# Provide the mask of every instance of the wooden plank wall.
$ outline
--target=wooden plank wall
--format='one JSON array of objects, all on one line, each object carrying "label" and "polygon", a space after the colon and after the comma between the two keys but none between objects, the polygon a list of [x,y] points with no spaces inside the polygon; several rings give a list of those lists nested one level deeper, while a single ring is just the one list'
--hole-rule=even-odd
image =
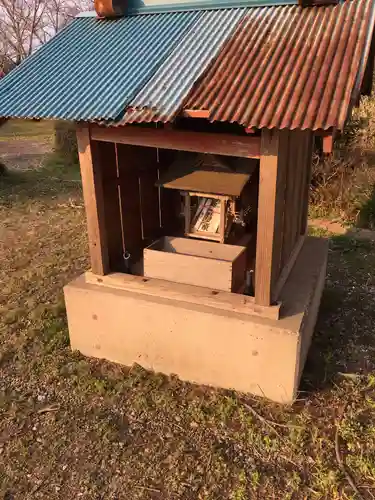
[{"label": "wooden plank wall", "polygon": [[138,261],[144,248],[162,235],[173,235],[177,232],[181,205],[179,194],[169,190],[162,190],[155,186],[156,181],[174,158],[174,153],[170,151],[159,151],[154,148],[140,147],[101,141],[92,140],[89,127],[85,124],[77,126],[77,135],[88,230],[90,256],[92,270],[95,274],[104,275],[110,272],[123,272],[127,270],[127,263],[124,257],[129,253],[131,257],[130,264]]},{"label": "wooden plank wall", "polygon": [[104,217],[106,230],[109,262],[109,267],[111,271],[119,271],[123,270],[123,255],[122,232],[122,227],[119,198],[118,175],[115,143],[94,143],[97,151],[97,159],[100,165],[103,188],[103,201]]},{"label": "wooden plank wall", "polygon": [[162,235],[173,234],[172,225],[173,219],[178,215],[179,207],[179,199],[176,199],[175,193],[171,196],[159,188],[155,184],[163,169],[167,167],[171,159],[169,155],[154,148],[127,145],[123,144],[116,144],[118,172],[119,176],[119,190],[122,224],[122,231],[124,251],[130,253],[131,262],[135,262],[141,257],[143,249]]},{"label": "wooden plank wall", "polygon": [[293,131],[288,133],[287,165],[286,182],[283,223],[283,235],[282,252],[279,273],[287,263],[293,251],[301,236],[305,234],[307,223],[308,192],[310,179],[312,146],[312,135],[310,131]]},{"label": "wooden plank wall", "polygon": [[283,138],[284,146],[280,146],[280,160],[285,169],[285,185],[283,202],[278,216],[282,219],[279,236],[281,240],[279,260],[274,267],[272,286],[272,300],[276,301],[280,292],[286,281],[293,267],[303,243],[307,229],[308,201],[311,172],[311,163],[313,140],[312,133],[308,131],[293,131],[284,133],[287,135]]},{"label": "wooden plank wall", "polygon": [[[160,209],[160,222],[162,230],[162,234],[166,236],[178,234],[183,232],[183,218],[179,217],[182,208],[181,205],[181,197],[178,191],[171,189],[165,189],[161,188],[159,191]],[[176,153],[172,150],[158,149],[158,164],[159,178],[167,170],[175,158]]]},{"label": "wooden plank wall", "polygon": [[264,130],[262,134],[262,153],[260,163],[260,173],[257,242],[255,279],[256,283],[255,298],[257,303],[263,305],[269,305],[276,300],[280,290],[287,278],[302,245],[302,240],[306,232],[307,222],[308,193],[310,180],[312,144],[312,133],[308,131],[270,131]]},{"label": "wooden plank wall", "polygon": [[312,157],[314,146],[314,135],[309,131],[306,140],[307,144],[306,149],[306,161],[304,177],[304,184],[302,193],[301,224],[301,234],[306,234],[307,230],[308,222],[308,216],[309,194],[311,181],[312,171]]},{"label": "wooden plank wall", "polygon": [[289,132],[287,131],[280,131],[279,134],[278,161],[278,172],[276,190],[277,188],[277,194],[275,202],[275,230],[272,258],[271,286],[275,283],[280,273],[282,262],[282,255],[285,218],[285,199],[288,164]]}]

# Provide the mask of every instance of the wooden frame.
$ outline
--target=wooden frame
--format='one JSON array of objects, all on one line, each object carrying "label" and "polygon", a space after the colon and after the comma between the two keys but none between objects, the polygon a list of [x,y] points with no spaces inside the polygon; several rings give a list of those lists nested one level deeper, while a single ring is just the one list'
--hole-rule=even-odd
[{"label": "wooden frame", "polygon": [[[226,218],[226,203],[232,199],[231,197],[227,196],[194,192],[180,192],[184,197],[185,205],[184,203],[185,226],[185,236],[196,238],[211,240],[215,240],[221,243],[224,243],[227,235]],[[220,200],[220,224],[219,233],[209,233],[205,231],[191,231],[191,196],[211,198]]]},{"label": "wooden frame", "polygon": [[219,291],[208,288],[166,281],[154,278],[145,278],[142,276],[138,276],[120,273],[112,273],[103,277],[99,277],[90,271],[85,273],[86,282],[93,284],[121,289],[133,293],[140,292],[149,296],[173,300],[178,300],[183,302],[200,306],[205,306],[232,313],[239,313],[277,320],[280,314],[280,304],[276,304],[271,306],[261,306],[256,304],[254,298],[230,292]]},{"label": "wooden frame", "polygon": [[183,115],[187,117],[192,118],[208,119],[210,115],[210,111],[205,109],[186,109],[183,111]]},{"label": "wooden frame", "polygon": [[[144,218],[141,210],[141,233],[131,238],[125,231],[124,218],[128,212],[133,218],[134,206],[126,202],[131,194],[121,190],[129,186],[129,179],[125,175],[128,170],[135,175],[134,186],[142,190],[140,204],[146,203],[144,208],[148,214],[152,212],[151,195],[160,200],[152,177],[145,183],[149,162],[153,148],[182,149],[208,151],[230,155],[244,156],[258,148],[259,137],[235,136],[136,127],[106,128],[85,124],[77,125],[77,134],[87,221],[92,270],[95,274],[104,275],[114,270],[111,261],[120,259],[119,235],[115,230],[120,223],[123,240],[122,251],[132,245],[134,256],[159,235],[169,234],[161,231],[161,214],[156,210],[155,221]],[[310,177],[311,131],[276,131],[262,130],[260,157],[260,169],[255,280],[255,304],[269,307],[278,297],[302,246],[306,229],[308,181]],[[215,240],[224,244],[226,238],[225,215],[223,208],[233,199],[229,196],[219,196],[187,191],[185,199],[190,201],[190,195],[202,195],[220,199],[221,211],[220,234],[190,232],[190,203],[185,203],[185,234],[190,237]],[[140,145],[141,159],[139,164],[137,149],[130,148],[132,144]],[[101,169],[107,157],[111,157],[108,163],[115,163],[114,168],[107,164]],[[118,189],[121,200],[114,198]],[[110,144],[116,144],[113,155]],[[116,204],[120,204],[121,214],[117,218],[119,208]],[[112,233],[117,235],[111,245]],[[132,149],[122,153],[121,148]],[[104,149],[99,155],[101,143]],[[103,143],[107,144],[108,152]]]},{"label": "wooden frame", "polygon": [[93,273],[100,275],[105,275],[110,271],[109,266],[109,257],[107,231],[105,221],[103,178],[96,148],[92,143],[89,128],[87,124],[79,124],[76,129],[79,158],[81,172],[83,193],[86,212],[91,266]]},{"label": "wooden frame", "polygon": [[270,305],[272,301],[272,286],[275,263],[276,224],[275,226],[276,216],[277,200],[282,194],[282,186],[279,149],[279,132],[264,130],[262,133],[262,142],[260,168],[258,215],[257,239],[256,260],[255,283],[255,302],[260,305]]},{"label": "wooden frame", "polygon": [[159,129],[133,126],[111,127],[105,127],[93,124],[90,127],[91,138],[97,141],[116,142],[116,143],[176,150],[207,153],[248,158],[260,158],[260,137],[248,136],[239,136],[231,134],[204,133],[181,130]]}]

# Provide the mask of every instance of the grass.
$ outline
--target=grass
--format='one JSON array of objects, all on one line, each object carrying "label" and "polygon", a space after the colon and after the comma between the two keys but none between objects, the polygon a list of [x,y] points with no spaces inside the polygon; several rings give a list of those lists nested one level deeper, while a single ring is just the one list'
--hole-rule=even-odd
[{"label": "grass", "polygon": [[48,170],[48,175],[79,180],[79,172],[77,147],[74,135],[74,125],[68,122],[17,120],[9,120],[0,130],[0,163],[4,165],[5,169],[9,168],[21,172],[26,172],[24,177],[27,182],[30,177],[31,182],[35,182],[36,176],[27,176],[27,171],[43,169],[45,176]]},{"label": "grass", "polygon": [[1,128],[0,141],[8,141],[14,139],[24,138],[33,139],[41,139],[50,138],[53,133],[53,128],[54,122],[46,120],[38,121],[16,119],[12,119],[5,123]]},{"label": "grass", "polygon": [[375,229],[375,111],[375,94],[370,97],[362,97],[359,108],[354,110],[352,118],[347,125],[343,133],[336,139],[334,154],[320,159],[318,155],[314,155],[312,183],[310,190],[310,217],[318,218],[338,219],[348,224],[366,228]]},{"label": "grass", "polygon": [[88,267],[85,222],[80,186],[75,168],[64,169],[54,158],[37,171],[12,171],[0,180],[0,253],[2,260],[0,273],[0,498],[9,500],[28,499],[137,500],[354,499],[355,495],[337,461],[334,439],[338,431],[341,455],[363,498],[372,499],[375,494],[375,342],[373,331],[375,320],[375,249],[372,243],[353,240],[346,237],[331,238],[327,281],[317,326],[301,385],[300,399],[293,405],[284,407],[247,395],[185,383],[176,378],[148,372],[137,366],[129,368],[87,358],[70,351],[62,289],[63,285]]}]

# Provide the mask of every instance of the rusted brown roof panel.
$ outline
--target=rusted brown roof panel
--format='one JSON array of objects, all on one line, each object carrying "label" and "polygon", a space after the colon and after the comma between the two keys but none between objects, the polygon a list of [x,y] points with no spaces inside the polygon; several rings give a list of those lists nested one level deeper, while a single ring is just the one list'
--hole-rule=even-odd
[{"label": "rusted brown roof panel", "polygon": [[327,129],[331,127],[342,129],[352,105],[352,95],[359,91],[373,34],[375,7],[375,0],[347,0],[339,5],[302,8],[298,6],[285,6],[251,9],[210,68],[192,90],[183,107],[190,109],[207,109],[210,113],[210,120],[236,122],[246,127],[302,129]]}]

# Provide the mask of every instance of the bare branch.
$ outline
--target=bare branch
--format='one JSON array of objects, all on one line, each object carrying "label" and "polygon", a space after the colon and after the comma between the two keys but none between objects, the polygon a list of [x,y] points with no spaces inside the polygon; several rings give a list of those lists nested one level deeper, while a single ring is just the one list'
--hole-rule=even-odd
[{"label": "bare branch", "polygon": [[3,65],[5,60],[11,61],[15,64],[19,64],[22,60],[33,52],[37,47],[46,42],[67,24],[81,11],[92,9],[92,2],[89,0],[0,0],[0,70]]}]

